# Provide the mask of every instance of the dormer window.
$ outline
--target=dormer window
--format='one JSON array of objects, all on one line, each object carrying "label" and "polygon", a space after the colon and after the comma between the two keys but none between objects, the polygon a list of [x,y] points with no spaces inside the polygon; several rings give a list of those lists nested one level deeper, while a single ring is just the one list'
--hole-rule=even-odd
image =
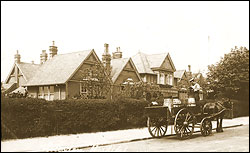
[{"label": "dormer window", "polygon": [[172,74],[168,74],[166,77],[166,84],[171,85],[173,85],[173,75]]},{"label": "dormer window", "polygon": [[160,84],[165,84],[165,75],[162,73],[160,73]]}]

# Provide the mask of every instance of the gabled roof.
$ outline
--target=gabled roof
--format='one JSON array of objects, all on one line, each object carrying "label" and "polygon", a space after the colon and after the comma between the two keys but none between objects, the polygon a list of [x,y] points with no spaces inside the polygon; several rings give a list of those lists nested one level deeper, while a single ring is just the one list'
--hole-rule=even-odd
[{"label": "gabled roof", "polygon": [[141,79],[137,70],[131,58],[119,58],[117,59],[113,59],[111,60],[111,64],[112,68],[111,73],[112,82],[115,83],[115,82],[119,76],[120,74],[123,70],[126,65],[127,65],[130,61],[133,68],[134,68],[137,75],[140,81]]},{"label": "gabled roof", "polygon": [[147,56],[147,55],[141,52],[139,52],[134,56],[133,55],[132,59],[139,73],[146,73],[153,74],[155,73],[151,70]]},{"label": "gabled roof", "polygon": [[84,51],[75,52],[64,54],[60,54],[56,55],[51,59],[47,60],[44,64],[41,65],[39,69],[34,75],[27,83],[26,86],[45,85],[58,84],[62,84],[66,83],[69,78],[74,74],[76,69],[78,69],[83,62],[94,50],[86,50]]},{"label": "gabled roof", "polygon": [[26,63],[22,62],[23,63],[18,63],[17,65],[19,69],[22,73],[24,76],[26,80],[27,81],[31,79],[34,74],[39,68],[41,65],[39,64]]},{"label": "gabled roof", "polygon": [[113,83],[114,83],[120,74],[127,63],[128,63],[129,59],[130,58],[119,58],[117,59],[111,59],[111,66],[112,68],[111,73],[110,75]]},{"label": "gabled roof", "polygon": [[186,71],[187,70],[178,70],[174,72],[174,78],[180,78],[181,79]]},{"label": "gabled roof", "polygon": [[8,93],[15,89],[16,88],[16,84],[18,83],[10,83],[6,84],[2,84],[1,92]]},{"label": "gabled roof", "polygon": [[32,77],[36,71],[40,66],[39,64],[35,64],[29,63],[22,62],[18,63],[14,63],[14,64],[10,72],[5,81],[6,84],[7,82],[10,77],[11,73],[15,67],[15,65],[17,66],[21,73],[24,77],[25,80],[27,81],[32,78]]},{"label": "gabled roof", "polygon": [[154,54],[148,55],[144,53],[139,52],[134,56],[132,58],[133,62],[134,62],[137,69],[139,73],[142,73],[155,74],[152,70],[152,68],[160,68],[162,65],[165,59],[168,58],[170,62],[170,63],[174,70],[175,70],[175,68],[171,59],[169,53]]},{"label": "gabled roof", "polygon": [[3,89],[6,90],[8,89],[16,83],[9,83],[7,84],[3,83],[2,86]]},{"label": "gabled roof", "polygon": [[192,73],[192,77],[198,79],[200,79],[202,77],[202,73]]},{"label": "gabled roof", "polygon": [[150,68],[161,67],[161,66],[168,54],[169,53],[163,53],[159,54],[155,54],[147,55],[147,58],[149,62]]}]

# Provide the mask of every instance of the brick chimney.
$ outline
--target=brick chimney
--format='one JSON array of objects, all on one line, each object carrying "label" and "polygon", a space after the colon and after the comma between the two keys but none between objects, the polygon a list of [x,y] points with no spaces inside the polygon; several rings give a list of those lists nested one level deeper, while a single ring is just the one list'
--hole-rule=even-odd
[{"label": "brick chimney", "polygon": [[191,65],[188,65],[188,71],[191,72]]},{"label": "brick chimney", "polygon": [[120,51],[120,47],[117,47],[116,50],[116,52],[113,52],[113,57],[111,58],[115,59],[122,58],[122,52]]},{"label": "brick chimney", "polygon": [[15,61],[16,63],[20,63],[21,56],[20,55],[18,52],[18,49],[17,52],[14,56]]},{"label": "brick chimney", "polygon": [[192,78],[191,65],[188,65],[188,69],[187,74],[189,79],[191,79]]},{"label": "brick chimney", "polygon": [[111,65],[110,67],[111,59],[111,55],[109,54],[109,50],[108,49],[109,45],[105,43],[104,46],[104,52],[102,56],[102,60],[104,67],[105,67],[108,74],[109,75],[111,71]]},{"label": "brick chimney", "polygon": [[57,55],[57,50],[58,52],[57,46],[56,48],[55,43],[56,42],[52,41],[53,42],[52,47],[51,45],[49,51],[50,49],[50,59],[54,57],[53,56]]},{"label": "brick chimney", "polygon": [[42,50],[42,54],[40,54],[40,64],[44,64],[47,60],[48,54],[47,56],[46,50]]}]

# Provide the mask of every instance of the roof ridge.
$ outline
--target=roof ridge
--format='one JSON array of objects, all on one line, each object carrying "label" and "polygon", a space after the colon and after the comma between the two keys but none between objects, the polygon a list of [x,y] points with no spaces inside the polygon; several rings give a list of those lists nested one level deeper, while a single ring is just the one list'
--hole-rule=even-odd
[{"label": "roof ridge", "polygon": [[[144,71],[145,73],[146,71],[144,60],[142,60],[142,56],[140,56],[140,58],[143,64],[142,63]],[[146,60],[148,65],[149,65],[149,63],[147,57],[145,57]],[[141,53],[145,55],[145,54],[141,52]]]},{"label": "roof ridge", "polygon": [[41,64],[29,63],[25,62],[21,62],[19,63],[15,63],[18,64],[30,64],[35,65],[39,65]]},{"label": "roof ridge", "polygon": [[161,53],[151,54],[147,54],[147,56],[154,55],[167,54],[168,54],[168,52],[165,52]]},{"label": "roof ridge", "polygon": [[68,53],[56,54],[59,55],[72,54],[73,54],[81,52],[92,51],[94,49],[87,49],[89,50],[76,51]]}]

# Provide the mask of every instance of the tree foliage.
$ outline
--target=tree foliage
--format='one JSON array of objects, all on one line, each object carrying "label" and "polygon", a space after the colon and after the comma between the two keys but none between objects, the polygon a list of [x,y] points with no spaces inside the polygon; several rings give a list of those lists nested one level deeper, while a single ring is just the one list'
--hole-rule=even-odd
[{"label": "tree foliage", "polygon": [[121,85],[122,89],[118,92],[115,93],[114,96],[115,99],[129,98],[138,99],[143,99],[148,101],[149,102],[156,101],[162,103],[163,103],[163,95],[160,89],[159,85],[148,83],[141,81],[139,82],[134,82],[131,84],[129,84]]},{"label": "tree foliage", "polygon": [[235,48],[231,49],[231,53],[225,54],[223,58],[218,62],[214,65],[214,64],[208,66],[208,68],[209,72],[207,74],[208,88],[214,91],[215,94],[221,94],[229,98],[234,98],[238,96],[239,96],[239,92],[243,86],[242,83],[249,83],[249,50],[245,47],[241,47],[239,48],[235,46]]},{"label": "tree foliage", "polygon": [[106,72],[105,73],[105,69],[100,63],[96,63],[87,68],[83,71],[84,70],[81,70],[82,86],[86,91],[86,93],[80,93],[81,98],[86,99],[99,99],[108,98],[108,96],[110,93],[111,86],[111,82]]}]

